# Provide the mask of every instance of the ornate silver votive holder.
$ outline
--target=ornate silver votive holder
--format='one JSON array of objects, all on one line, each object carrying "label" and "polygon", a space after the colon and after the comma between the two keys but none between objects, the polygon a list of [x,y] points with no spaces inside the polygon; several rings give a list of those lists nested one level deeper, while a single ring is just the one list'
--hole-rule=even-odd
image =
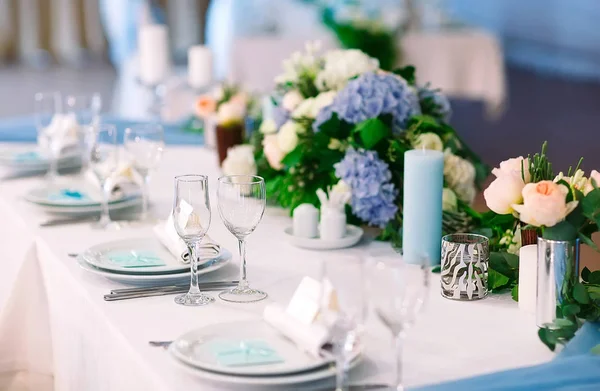
[{"label": "ornate silver votive holder", "polygon": [[481,299],[487,296],[489,253],[489,243],[487,237],[475,234],[459,233],[444,236],[442,240],[441,261],[441,293],[443,297],[455,300],[464,300],[468,301]]}]

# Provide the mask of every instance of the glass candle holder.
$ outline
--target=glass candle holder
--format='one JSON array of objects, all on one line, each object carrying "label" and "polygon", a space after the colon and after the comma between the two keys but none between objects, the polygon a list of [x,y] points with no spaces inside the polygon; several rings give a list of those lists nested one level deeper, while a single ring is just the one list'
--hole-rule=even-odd
[{"label": "glass candle holder", "polygon": [[475,234],[458,233],[444,236],[442,240],[441,261],[441,292],[442,296],[449,299],[470,301],[485,298],[488,292],[489,243],[487,237]]}]

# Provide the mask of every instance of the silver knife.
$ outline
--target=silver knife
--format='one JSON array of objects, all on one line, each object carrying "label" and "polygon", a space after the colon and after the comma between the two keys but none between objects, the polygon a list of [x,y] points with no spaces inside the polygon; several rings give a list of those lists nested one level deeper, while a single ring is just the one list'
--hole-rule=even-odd
[{"label": "silver knife", "polygon": [[51,219],[43,222],[38,225],[41,227],[48,227],[71,224],[80,223],[97,220],[99,218],[96,216],[85,215],[87,216],[70,217],[66,218],[61,218]]},{"label": "silver knife", "polygon": [[[117,289],[111,290],[110,294],[117,294],[138,293],[151,292],[156,290],[177,289],[189,289],[189,284],[178,284],[176,285],[165,285],[151,286],[131,288],[127,288]],[[202,289],[206,286],[215,285],[235,285],[239,283],[239,281],[236,280],[232,281],[219,281],[200,283],[198,288]]]},{"label": "silver knife", "polygon": [[[145,292],[132,293],[126,294],[110,294],[104,295],[104,301],[113,301],[130,299],[150,297],[168,295],[188,292],[189,287],[182,289],[160,290]],[[201,290],[206,291],[217,291],[236,286],[236,284],[223,284],[221,285],[215,285],[206,287],[202,287]]]}]

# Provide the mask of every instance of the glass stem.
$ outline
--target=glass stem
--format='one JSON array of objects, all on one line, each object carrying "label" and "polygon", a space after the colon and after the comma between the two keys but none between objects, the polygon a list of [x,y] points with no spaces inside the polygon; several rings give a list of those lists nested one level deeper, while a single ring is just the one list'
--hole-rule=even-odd
[{"label": "glass stem", "polygon": [[405,332],[401,330],[395,337],[395,350],[396,370],[395,377],[396,391],[404,391],[403,380],[403,362],[402,358],[403,352],[403,347]]},{"label": "glass stem", "polygon": [[57,177],[58,177],[58,166],[59,154],[52,152],[52,155],[49,164],[49,169],[47,174],[47,178],[50,183],[54,183],[55,182]]},{"label": "glass stem", "polygon": [[339,350],[336,355],[336,387],[335,391],[345,391],[344,385],[345,386],[347,370],[346,359],[346,346],[339,346],[338,349]]},{"label": "glass stem", "polygon": [[247,289],[248,285],[246,269],[246,244],[244,239],[238,239],[239,244],[240,262],[240,276],[239,281],[238,288],[242,290]]},{"label": "glass stem", "polygon": [[105,182],[102,187],[102,192],[103,196],[102,203],[102,207],[100,220],[100,224],[103,225],[108,225],[110,222],[109,205],[110,189],[107,183]]},{"label": "glass stem", "polygon": [[200,244],[202,240],[196,241],[198,242],[188,244],[188,251],[190,255],[191,272],[190,281],[190,285],[189,294],[199,295],[201,293],[198,284],[198,279],[199,262],[200,248]]},{"label": "glass stem", "polygon": [[149,175],[145,175],[143,178],[142,185],[142,209],[140,217],[140,220],[145,220],[148,218],[149,200],[148,187],[149,179]]}]

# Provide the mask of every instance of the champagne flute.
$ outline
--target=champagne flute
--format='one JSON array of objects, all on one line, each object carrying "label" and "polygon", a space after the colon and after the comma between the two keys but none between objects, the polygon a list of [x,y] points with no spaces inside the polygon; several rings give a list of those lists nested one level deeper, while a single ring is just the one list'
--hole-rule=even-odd
[{"label": "champagne flute", "polygon": [[62,146],[63,133],[61,128],[62,122],[62,98],[61,93],[57,91],[51,92],[39,92],[34,95],[34,103],[35,121],[38,137],[38,143],[49,156],[49,168],[46,177],[50,185],[54,184],[58,175],[58,162]]},{"label": "champagne flute", "polygon": [[82,160],[81,169],[83,175],[89,167],[89,158],[94,142],[95,127],[99,124],[100,118],[100,112],[102,105],[101,94],[95,93],[91,95],[70,95],[66,97],[67,111],[67,116],[71,117],[78,124],[78,138]]},{"label": "champagne flute", "polygon": [[266,207],[266,194],[264,178],[258,176],[240,175],[219,177],[217,193],[219,214],[223,222],[230,232],[238,239],[240,259],[240,276],[238,286],[230,290],[222,292],[218,295],[222,300],[231,302],[244,303],[260,301],[268,297],[265,292],[251,288],[247,279],[245,241],[248,235],[254,231],[262,218]]},{"label": "champagne flute", "polygon": [[148,213],[149,194],[148,187],[151,172],[158,166],[164,150],[164,131],[162,126],[158,124],[139,124],[125,130],[124,146],[135,169],[143,177],[142,192],[142,211],[138,219],[141,222],[153,222]]},{"label": "champagne flute", "polygon": [[429,258],[425,256],[419,257],[419,264],[406,264],[400,255],[396,254],[391,256],[382,256],[378,255],[374,257],[374,266],[370,274],[372,281],[370,285],[372,289],[373,304],[376,315],[391,332],[395,342],[395,357],[396,363],[395,382],[397,391],[404,391],[402,372],[402,354],[404,341],[407,332],[414,324],[418,314],[424,306],[428,295],[430,274],[429,269]]},{"label": "champagne flute", "polygon": [[100,124],[95,128],[93,146],[91,150],[89,159],[90,167],[100,183],[103,197],[102,202],[102,207],[100,220],[94,226],[94,228],[103,229],[119,229],[120,225],[116,222],[111,221],[109,213],[109,199],[114,183],[112,179],[117,171],[119,159],[117,141],[117,130],[114,125],[104,124]]},{"label": "champagne flute", "polygon": [[[365,265],[362,258],[357,251],[348,255],[340,255],[336,254],[323,259],[321,278],[322,287],[320,305],[321,320],[331,327],[331,341],[336,364],[336,391],[344,391],[350,362],[351,354],[360,342],[363,323],[365,319],[366,303],[365,286]],[[330,294],[335,291],[335,295]]]},{"label": "champagne flute", "polygon": [[201,252],[201,243],[208,230],[211,220],[211,212],[207,177],[203,175],[183,175],[175,177],[174,184],[175,188],[173,213],[174,225],[179,236],[186,243],[191,259],[191,279],[188,293],[175,297],[175,302],[180,305],[193,306],[202,306],[213,302],[214,298],[201,292],[198,286],[199,259]]}]

